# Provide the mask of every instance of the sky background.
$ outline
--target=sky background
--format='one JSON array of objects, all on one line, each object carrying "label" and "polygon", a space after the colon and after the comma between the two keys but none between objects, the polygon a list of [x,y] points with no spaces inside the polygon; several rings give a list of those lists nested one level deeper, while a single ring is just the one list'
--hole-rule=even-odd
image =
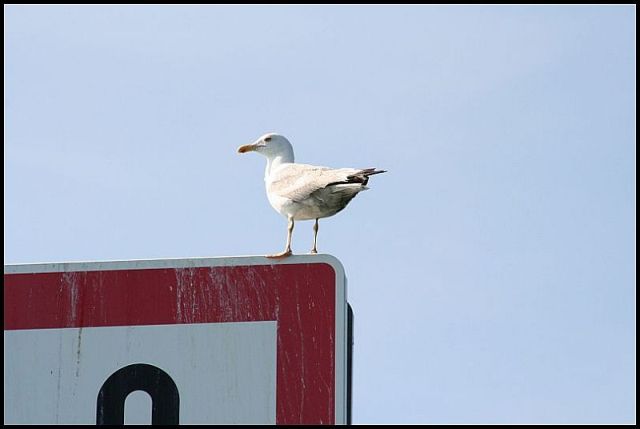
[{"label": "sky background", "polygon": [[[597,423],[635,423],[636,380],[636,33],[635,6],[530,7],[444,6],[278,6],[172,6],[38,7],[5,6],[4,263],[256,255],[283,250],[287,222],[268,205],[263,180],[265,160],[257,154],[238,155],[235,148],[273,130],[290,138],[299,162],[338,167],[379,167],[390,172],[370,179],[371,190],[358,196],[344,212],[320,222],[319,251],[338,257],[345,266],[355,319],[354,423]],[[293,252],[307,253],[312,243],[312,222],[298,222],[293,237]]]}]

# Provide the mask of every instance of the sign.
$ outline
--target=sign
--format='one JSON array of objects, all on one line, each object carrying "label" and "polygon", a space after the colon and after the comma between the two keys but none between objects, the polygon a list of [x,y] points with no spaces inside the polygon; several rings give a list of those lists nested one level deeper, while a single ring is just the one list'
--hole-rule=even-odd
[{"label": "sign", "polygon": [[5,265],[4,283],[5,423],[52,423],[119,424],[126,423],[189,424],[206,423],[229,424],[339,424],[347,422],[347,313],[345,275],[339,260],[327,255],[295,256],[279,261],[258,257],[180,259],[48,264]]}]

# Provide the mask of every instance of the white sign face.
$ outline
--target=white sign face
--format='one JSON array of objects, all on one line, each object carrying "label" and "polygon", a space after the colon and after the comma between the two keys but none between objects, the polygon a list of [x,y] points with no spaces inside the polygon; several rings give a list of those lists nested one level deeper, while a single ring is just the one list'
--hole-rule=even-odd
[{"label": "white sign face", "polygon": [[[180,395],[180,424],[194,424],[211,422],[252,424],[268,422],[275,424],[276,410],[276,322],[262,322],[185,324],[179,325],[50,329],[4,331],[4,349],[16,351],[5,356],[5,384],[15,386],[11,395],[5,396],[5,423],[69,423],[96,424],[96,402],[100,388],[111,375],[121,368],[138,363],[146,363],[160,368],[174,380]],[[127,400],[125,421],[143,422],[150,417],[150,410],[144,408],[145,401],[132,401],[132,407]],[[33,397],[31,387],[36,382],[38,386],[37,397]]]}]

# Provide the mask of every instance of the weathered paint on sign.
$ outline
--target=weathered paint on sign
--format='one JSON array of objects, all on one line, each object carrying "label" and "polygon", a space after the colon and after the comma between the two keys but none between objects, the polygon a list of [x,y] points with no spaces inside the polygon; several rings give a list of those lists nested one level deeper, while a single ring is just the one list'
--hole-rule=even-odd
[{"label": "weathered paint on sign", "polygon": [[[109,376],[131,364],[149,364],[175,382],[179,395],[180,423],[274,423],[285,424],[344,423],[346,419],[346,294],[342,266],[335,258],[320,255],[294,257],[277,263],[261,257],[189,259],[63,264],[5,265],[4,293],[5,353],[5,422],[27,422],[39,414],[37,422],[94,423],[102,410],[113,410],[98,404],[97,394]],[[34,412],[44,385],[53,390],[51,409],[43,414]],[[35,371],[23,373],[27,360]],[[143,366],[130,368],[132,376]]]}]

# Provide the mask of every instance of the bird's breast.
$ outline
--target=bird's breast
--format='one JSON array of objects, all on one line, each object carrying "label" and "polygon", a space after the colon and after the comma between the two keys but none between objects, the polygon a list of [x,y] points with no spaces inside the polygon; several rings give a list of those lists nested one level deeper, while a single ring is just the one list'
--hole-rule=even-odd
[{"label": "bird's breast", "polygon": [[295,208],[296,203],[289,199],[278,195],[274,193],[267,192],[269,202],[274,209],[281,214],[287,217],[295,215]]}]

